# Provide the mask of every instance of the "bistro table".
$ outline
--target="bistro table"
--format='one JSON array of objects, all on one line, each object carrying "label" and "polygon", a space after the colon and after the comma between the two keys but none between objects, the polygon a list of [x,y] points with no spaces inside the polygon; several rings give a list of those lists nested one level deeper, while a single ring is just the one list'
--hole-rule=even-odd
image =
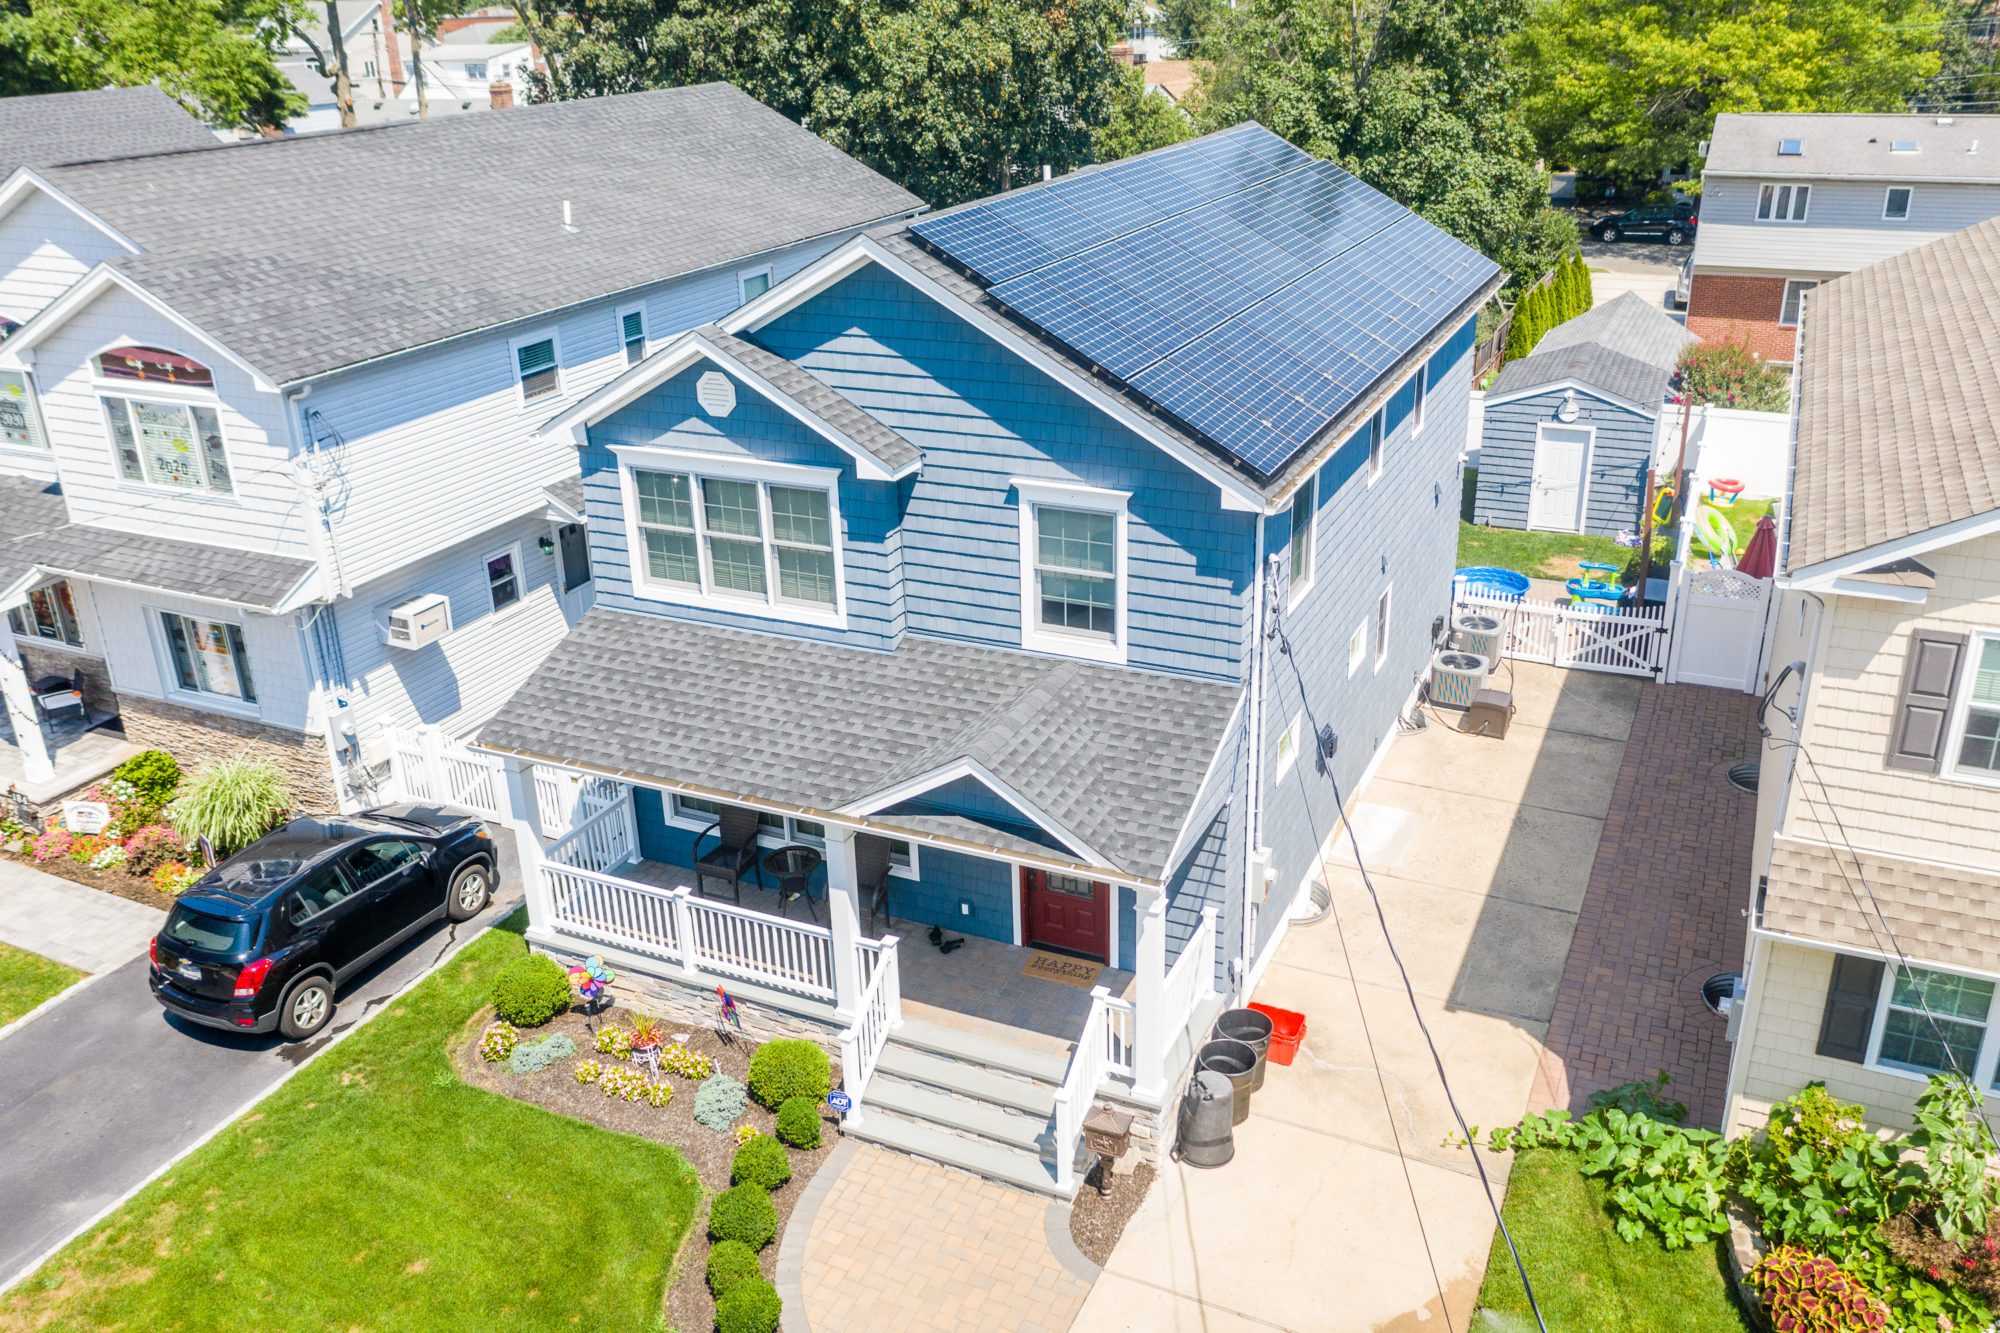
[{"label": "bistro table", "polygon": [[780,917],[787,917],[789,905],[795,900],[803,902],[812,920],[817,923],[819,918],[810,893],[811,880],[824,861],[823,853],[809,846],[790,844],[772,851],[765,856],[763,866],[776,880],[780,899]]}]

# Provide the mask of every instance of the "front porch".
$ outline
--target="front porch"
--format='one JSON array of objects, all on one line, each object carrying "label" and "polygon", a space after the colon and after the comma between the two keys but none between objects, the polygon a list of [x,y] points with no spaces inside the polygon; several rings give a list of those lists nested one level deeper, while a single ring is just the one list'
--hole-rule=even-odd
[{"label": "front porch", "polygon": [[74,714],[49,718],[18,733],[11,710],[0,704],[0,793],[13,793],[28,805],[39,807],[103,776],[140,749],[121,733],[105,729],[106,716]]}]

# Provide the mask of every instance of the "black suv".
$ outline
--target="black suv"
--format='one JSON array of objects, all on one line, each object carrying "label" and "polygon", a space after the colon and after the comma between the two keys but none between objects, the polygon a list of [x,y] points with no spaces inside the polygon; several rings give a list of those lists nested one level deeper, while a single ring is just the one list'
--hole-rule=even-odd
[{"label": "black suv", "polygon": [[1679,246],[1691,240],[1698,225],[1698,215],[1692,202],[1682,201],[1676,203],[1635,208],[1599,221],[1591,227],[1592,234],[1605,243],[1631,238],[1659,239],[1669,246]]},{"label": "black suv", "polygon": [[488,904],[497,881],[497,858],[485,827],[465,812],[435,805],[393,804],[348,818],[297,818],[216,867],[179,898],[152,944],[151,990],[167,1011],[206,1026],[304,1039],[323,1029],[333,1016],[336,988],[346,979],[437,919],[466,920]]}]

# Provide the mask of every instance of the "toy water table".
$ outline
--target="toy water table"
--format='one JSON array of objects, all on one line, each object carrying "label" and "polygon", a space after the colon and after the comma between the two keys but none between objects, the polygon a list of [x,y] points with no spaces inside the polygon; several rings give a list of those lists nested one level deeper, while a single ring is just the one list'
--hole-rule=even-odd
[{"label": "toy water table", "polygon": [[1580,566],[1586,572],[1585,576],[1568,580],[1565,586],[1571,597],[1571,606],[1580,608],[1593,603],[1616,603],[1623,597],[1623,591],[1612,579],[1619,571],[1619,565],[1601,562],[1581,561]]},{"label": "toy water table", "polygon": [[1740,497],[1745,485],[1739,480],[1731,478],[1713,478],[1708,483],[1707,502],[1719,508],[1732,507]]}]

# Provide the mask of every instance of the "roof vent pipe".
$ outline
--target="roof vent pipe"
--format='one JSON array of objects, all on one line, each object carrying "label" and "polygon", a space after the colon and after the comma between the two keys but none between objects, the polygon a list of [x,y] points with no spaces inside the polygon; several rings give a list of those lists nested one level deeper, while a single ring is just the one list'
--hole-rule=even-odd
[{"label": "roof vent pipe", "polygon": [[1052,165],[1046,163],[1042,165],[1041,173],[1041,177],[1044,182],[1051,180],[1052,176]]},{"label": "roof vent pipe", "polygon": [[1953,118],[1949,115],[1939,115],[1934,118],[1934,124],[1941,126],[1953,124]]},{"label": "roof vent pipe", "polygon": [[563,199],[561,207],[562,220],[561,227],[565,232],[573,234],[579,230],[574,224],[572,218],[572,207],[570,199]]},{"label": "roof vent pipe", "polygon": [[1975,139],[1969,142],[1966,152],[1972,154],[1977,152],[1979,148],[1979,141]]}]

